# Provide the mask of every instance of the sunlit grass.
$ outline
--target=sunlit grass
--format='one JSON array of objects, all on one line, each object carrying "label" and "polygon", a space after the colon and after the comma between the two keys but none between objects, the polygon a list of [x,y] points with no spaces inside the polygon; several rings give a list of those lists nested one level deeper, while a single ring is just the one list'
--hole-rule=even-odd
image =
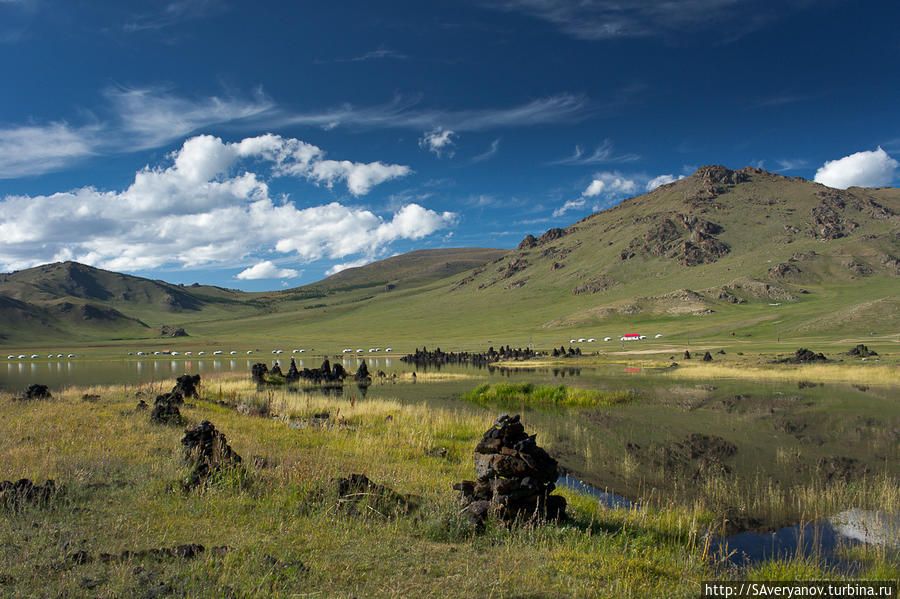
[{"label": "sunlit grass", "polygon": [[636,396],[633,390],[618,390],[610,391],[583,389],[561,385],[557,386],[539,385],[528,383],[503,383],[493,385],[483,384],[463,396],[465,400],[484,405],[498,405],[511,407],[524,406],[543,408],[560,407],[586,408],[593,407],[605,407],[628,403],[634,400]]},{"label": "sunlit grass", "polygon": [[848,382],[853,383],[864,382],[868,384],[900,384],[900,367],[893,365],[875,365],[814,364],[793,366],[774,364],[765,368],[746,365],[714,364],[695,364],[691,363],[682,365],[669,371],[668,376],[679,379],[704,379],[727,378],[780,381]]},{"label": "sunlit grass", "polygon": [[[290,597],[301,591],[312,596],[505,596],[696,597],[698,580],[727,576],[707,554],[705,531],[717,518],[707,502],[681,504],[658,497],[638,509],[607,510],[587,496],[563,489],[573,520],[566,525],[510,528],[491,523],[483,535],[475,535],[458,510],[451,484],[474,477],[472,450],[494,417],[489,414],[380,399],[335,397],[259,387],[245,378],[206,377],[199,399],[182,409],[189,421],[211,420],[245,461],[240,473],[224,476],[206,490],[184,493],[178,484],[187,472],[180,458],[181,428],[151,425],[145,412],[135,412],[138,389],[147,397],[171,385],[126,389],[120,386],[66,389],[50,401],[18,402],[0,395],[0,479],[54,479],[68,491],[49,509],[30,509],[0,517],[0,572],[10,596],[144,596],[156,581],[170,586],[174,595],[198,597]],[[356,515],[345,514],[327,492],[333,478],[361,471],[374,481],[415,498],[416,510],[393,518],[371,511]],[[206,554],[191,562],[142,560],[74,565],[66,560],[75,549],[98,553],[172,546],[192,542],[233,547],[224,558]],[[897,489],[886,478],[884,488],[831,490],[810,490],[803,504],[821,512],[865,496],[865,504],[898,505]],[[724,481],[710,483],[704,494],[730,501],[747,490]],[[869,554],[873,576],[897,574],[889,555]],[[242,404],[266,406],[267,417],[244,416],[234,408]],[[84,579],[103,581],[92,592],[84,589]],[[82,400],[84,394],[99,395],[100,399]]]}]

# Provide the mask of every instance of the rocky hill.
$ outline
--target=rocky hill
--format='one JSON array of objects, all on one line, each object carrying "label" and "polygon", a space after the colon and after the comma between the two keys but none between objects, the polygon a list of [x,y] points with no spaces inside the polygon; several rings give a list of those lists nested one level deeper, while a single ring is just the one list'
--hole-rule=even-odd
[{"label": "rocky hill", "polygon": [[810,286],[837,286],[849,283],[863,285],[886,279],[898,286],[886,301],[896,303],[900,282],[900,190],[891,188],[835,190],[803,179],[789,178],[757,169],[730,170],[721,166],[704,166],[691,177],[667,185],[590,216],[566,228],[551,229],[538,237],[528,235],[512,253],[449,283],[448,290],[459,295],[484,293],[545,295],[552,289],[578,298],[574,301],[557,296],[560,307],[571,311],[544,322],[545,327],[573,326],[616,316],[654,315],[707,315],[732,304],[802,302],[808,298]]}]

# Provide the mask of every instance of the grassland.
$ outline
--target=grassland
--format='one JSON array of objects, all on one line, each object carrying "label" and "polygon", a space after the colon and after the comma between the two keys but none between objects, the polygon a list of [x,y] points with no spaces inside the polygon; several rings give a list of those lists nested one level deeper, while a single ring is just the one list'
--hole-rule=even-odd
[{"label": "grassland", "polygon": [[[703,534],[716,517],[701,505],[650,502],[641,510],[606,510],[587,497],[565,490],[573,520],[565,525],[507,528],[493,525],[477,536],[457,513],[451,483],[473,476],[470,452],[492,420],[492,412],[406,404],[389,399],[354,401],[268,389],[259,391],[245,380],[207,379],[201,400],[182,410],[191,422],[210,419],[244,458],[243,466],[220,478],[206,489],[183,492],[180,484],[188,472],[180,457],[181,429],[149,424],[146,412],[134,412],[136,388],[72,388],[47,401],[20,402],[0,396],[0,479],[54,479],[67,490],[48,506],[6,512],[0,522],[0,591],[11,596],[126,597],[163,596],[219,597],[486,596],[696,597],[700,580],[738,575],[719,568],[721,556],[709,555]],[[371,480],[413,497],[414,510],[394,515],[368,510],[347,513],[329,492],[333,478],[364,471]],[[118,553],[187,543],[231,547],[225,556],[206,552],[194,560],[136,557],[110,562],[73,563],[73,552]],[[814,557],[760,564],[739,576],[760,579],[830,579],[842,577]],[[896,579],[900,573],[895,557],[877,549],[862,552],[863,571],[853,578]],[[269,418],[243,415],[232,407],[243,403],[263,407]],[[137,389],[152,397],[160,388]],[[325,423],[314,415],[329,412]]]},{"label": "grassland", "polygon": [[462,397],[467,400],[477,404],[498,406],[506,408],[530,407],[539,408],[593,408],[627,403],[635,399],[635,393],[631,390],[606,391],[582,389],[560,385],[556,386],[536,385],[529,383],[503,383],[494,385],[482,384]]}]

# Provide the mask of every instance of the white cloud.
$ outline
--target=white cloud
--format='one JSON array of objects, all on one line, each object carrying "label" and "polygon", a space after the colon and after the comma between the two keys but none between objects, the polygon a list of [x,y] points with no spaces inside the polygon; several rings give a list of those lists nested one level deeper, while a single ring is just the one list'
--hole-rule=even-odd
[{"label": "white cloud", "polygon": [[70,259],[110,269],[133,271],[167,266],[234,265],[263,250],[292,253],[305,262],[326,258],[340,258],[360,252],[373,253],[400,239],[418,239],[455,223],[456,215],[449,212],[438,213],[413,203],[400,206],[388,220],[367,210],[334,203],[300,208],[290,201],[272,200],[265,177],[295,176],[326,185],[343,179],[352,193],[363,194],[379,182],[406,172],[398,165],[323,160],[323,150],[299,140],[267,134],[230,144],[210,136],[191,137],[172,157],[171,166],[146,167],[136,173],[132,185],[121,191],[101,191],[90,187],[44,196],[7,196],[0,201],[0,265],[6,269],[19,269],[55,260]]},{"label": "white cloud", "polygon": [[274,106],[260,91],[251,99],[211,97],[191,100],[173,95],[159,88],[115,88],[104,91],[108,103],[104,110],[108,118],[78,127],[63,122],[11,127],[0,130],[0,178],[12,178],[42,174],[68,167],[89,156],[121,153],[161,146],[181,138],[204,127],[261,116]]},{"label": "white cloud", "polygon": [[555,218],[564,215],[567,211],[578,208],[582,208],[586,204],[586,200],[583,198],[575,200],[569,200],[564,203],[561,207],[556,209],[551,215]]},{"label": "white cloud", "polygon": [[365,53],[361,55],[348,58],[337,58],[329,61],[319,60],[314,62],[320,63],[333,62],[337,63],[346,62],[362,62],[371,60],[386,59],[406,60],[410,57],[402,53],[382,46],[379,46],[379,48]]},{"label": "white cloud", "polygon": [[900,164],[879,146],[875,151],[861,151],[833,161],[826,161],[824,165],[817,170],[814,181],[833,188],[844,189],[854,186],[863,187],[876,187],[889,185],[900,176]]},{"label": "white cloud", "polygon": [[634,0],[625,3],[615,0],[481,0],[485,5],[504,10],[520,12],[551,23],[570,36],[581,39],[596,40],[700,31],[710,31],[727,39],[734,39],[755,30],[771,21],[813,4],[804,0],[786,0],[770,7],[763,3],[740,0],[694,0],[678,2],[667,0]]},{"label": "white cloud", "polygon": [[299,276],[299,271],[292,269],[280,269],[272,261],[262,261],[249,268],[246,269],[236,275],[236,278],[244,280],[270,279],[283,278],[295,278]]},{"label": "white cloud", "polygon": [[391,103],[365,108],[344,105],[330,110],[308,113],[283,113],[276,123],[285,125],[292,124],[323,126],[351,125],[378,128],[398,128],[428,131],[441,127],[457,132],[486,130],[564,122],[578,122],[590,115],[586,96],[563,93],[533,100],[523,104],[506,108],[455,110],[431,109],[414,109],[415,105],[420,102],[420,98],[408,99],[396,96]]},{"label": "white cloud", "polygon": [[606,172],[596,173],[593,180],[581,195],[585,197],[592,197],[601,196],[610,197],[631,194],[637,190],[637,185],[635,181],[617,173]]},{"label": "white cloud", "polygon": [[424,133],[422,138],[419,141],[419,146],[433,153],[439,158],[443,155],[452,158],[455,152],[453,148],[455,145],[453,139],[456,135],[454,131],[437,127],[431,131]]},{"label": "white cloud", "polygon": [[547,163],[550,165],[585,165],[607,163],[618,163],[631,162],[639,160],[640,156],[636,154],[628,154],[616,155],[613,150],[613,145],[611,140],[607,139],[590,154],[586,154],[581,146],[576,145],[573,155]]},{"label": "white cloud", "polygon": [[[111,104],[122,131],[121,136],[126,139],[131,150],[158,147],[205,127],[261,115],[274,107],[273,103],[259,90],[252,99],[214,96],[192,100],[174,95],[162,88],[110,88],[103,93]],[[121,144],[125,140],[115,140],[114,144]]]},{"label": "white cloud", "polygon": [[482,162],[488,160],[494,156],[498,153],[501,139],[497,138],[492,141],[490,147],[484,152],[472,158],[470,162],[475,163]]},{"label": "white cloud", "polygon": [[96,130],[92,128],[74,129],[64,123],[52,123],[45,126],[24,126],[5,129],[0,129],[0,179],[40,174],[54,170],[94,153]]},{"label": "white cloud", "polygon": [[325,274],[329,276],[350,268],[354,268],[366,265],[374,261],[374,258],[364,257],[357,260],[336,264],[327,270]]},{"label": "white cloud", "polygon": [[683,175],[676,177],[670,174],[664,174],[653,178],[648,181],[645,187],[646,191],[649,192],[654,190],[659,187],[685,178],[685,176]]}]

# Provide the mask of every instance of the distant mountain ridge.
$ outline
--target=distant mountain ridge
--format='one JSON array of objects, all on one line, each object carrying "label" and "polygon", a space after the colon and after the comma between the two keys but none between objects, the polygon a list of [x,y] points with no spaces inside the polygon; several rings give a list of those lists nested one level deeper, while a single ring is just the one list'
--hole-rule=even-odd
[{"label": "distant mountain ridge", "polygon": [[160,325],[176,325],[217,339],[235,335],[258,339],[316,337],[326,340],[363,337],[378,339],[401,333],[412,338],[492,339],[514,335],[528,342],[535,334],[557,342],[567,329],[631,327],[642,323],[692,335],[745,329],[761,335],[787,331],[853,334],[866,329],[900,331],[900,188],[851,188],[843,191],[749,167],[738,170],[713,165],[699,168],[695,174],[630,199],[564,227],[525,237],[514,250],[463,248],[415,251],[340,272],[321,281],[296,288],[251,294],[212,286],[181,286],[102,270],[71,262],[46,265],[0,276],[0,332],[6,344],[32,338],[67,336],[86,339],[155,337]]}]

